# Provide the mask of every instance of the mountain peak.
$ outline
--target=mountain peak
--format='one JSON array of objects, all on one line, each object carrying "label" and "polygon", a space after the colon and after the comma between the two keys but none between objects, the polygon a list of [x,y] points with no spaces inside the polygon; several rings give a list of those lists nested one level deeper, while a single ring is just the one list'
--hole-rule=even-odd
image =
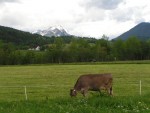
[{"label": "mountain peak", "polygon": [[38,34],[39,34],[43,36],[49,36],[47,37],[57,36],[55,37],[62,36],[69,36],[69,35],[66,31],[62,26],[52,26],[54,27],[50,27],[47,29],[43,30],[39,30],[33,33]]},{"label": "mountain peak", "polygon": [[47,28],[50,30],[56,30],[54,29],[64,30],[64,28],[63,27],[59,25],[60,26],[54,26]]},{"label": "mountain peak", "polygon": [[141,25],[144,24],[142,25],[146,24],[150,24],[149,22],[142,22],[137,25]]},{"label": "mountain peak", "polygon": [[115,39],[115,40],[118,39],[126,40],[127,39],[130,37],[134,36],[138,38],[139,39],[143,40],[148,39],[150,38],[150,23],[146,22],[141,22],[143,23],[140,23],[134,27],[132,28],[128,31],[122,34],[116,38]]}]

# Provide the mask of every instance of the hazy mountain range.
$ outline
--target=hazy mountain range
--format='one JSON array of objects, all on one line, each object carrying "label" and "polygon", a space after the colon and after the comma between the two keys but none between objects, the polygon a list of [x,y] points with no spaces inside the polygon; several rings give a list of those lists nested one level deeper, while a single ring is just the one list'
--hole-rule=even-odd
[{"label": "hazy mountain range", "polygon": [[[114,40],[121,38],[119,39],[125,40],[131,37],[136,37],[141,40],[145,40],[150,39],[150,23],[146,22],[143,22],[141,23],[130,29],[130,30],[125,32],[119,36],[118,35],[115,39],[114,37]],[[70,34],[66,32],[66,30],[61,26],[58,26],[54,27],[50,27],[47,29],[43,30],[39,30],[33,33],[38,34],[44,36],[52,37],[53,36],[57,37],[62,36],[70,36]]]},{"label": "hazy mountain range", "polygon": [[[8,27],[2,26],[0,26],[0,40],[1,40],[6,43],[10,42],[13,43],[17,45],[31,46],[42,45],[50,43],[53,43],[55,39],[55,37],[62,37],[66,43],[70,42],[72,38],[75,38],[75,36],[73,36],[66,32],[67,31],[60,26],[56,27],[50,27],[47,29],[43,30],[39,30],[33,33],[31,33],[23,31]],[[129,38],[129,37],[133,37],[133,36],[138,38],[142,40],[146,40],[150,39],[150,23],[143,22],[139,24],[132,28],[128,31],[122,34],[113,40],[119,39],[125,40]],[[87,41],[93,42],[98,39],[92,38],[86,38]],[[82,37],[77,37],[80,38]]]}]

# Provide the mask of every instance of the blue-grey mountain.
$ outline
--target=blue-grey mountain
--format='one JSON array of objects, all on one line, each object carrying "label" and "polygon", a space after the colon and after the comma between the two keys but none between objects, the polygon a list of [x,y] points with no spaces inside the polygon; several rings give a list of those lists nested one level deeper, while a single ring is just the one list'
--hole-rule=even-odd
[{"label": "blue-grey mountain", "polygon": [[131,37],[136,37],[141,40],[145,40],[150,39],[150,23],[146,22],[143,22],[139,24],[132,28],[128,31],[122,34],[113,40],[120,39],[125,40]]}]

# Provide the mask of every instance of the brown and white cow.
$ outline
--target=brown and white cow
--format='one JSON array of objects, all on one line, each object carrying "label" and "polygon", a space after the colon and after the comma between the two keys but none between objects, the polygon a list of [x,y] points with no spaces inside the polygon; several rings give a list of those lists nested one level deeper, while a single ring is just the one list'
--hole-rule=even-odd
[{"label": "brown and white cow", "polygon": [[70,90],[70,96],[73,97],[71,96],[76,96],[77,94],[77,92],[81,92],[83,95],[84,97],[89,90],[92,91],[98,91],[100,92],[102,90],[107,90],[108,94],[112,95],[112,84],[113,80],[112,75],[108,73],[109,74],[91,74],[81,75],[78,79],[73,89]]}]

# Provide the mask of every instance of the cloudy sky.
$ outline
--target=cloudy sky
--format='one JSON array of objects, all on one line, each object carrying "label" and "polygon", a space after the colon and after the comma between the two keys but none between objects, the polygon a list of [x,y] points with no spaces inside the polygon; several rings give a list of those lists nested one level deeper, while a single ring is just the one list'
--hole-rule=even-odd
[{"label": "cloudy sky", "polygon": [[141,22],[150,22],[150,0],[0,0],[0,25],[12,27],[18,29],[32,32],[33,31],[40,29],[45,29],[51,26],[56,26],[60,25],[64,28],[65,28],[67,32],[73,35],[82,36],[87,36],[99,38],[104,34],[108,36],[111,39],[130,29],[132,27]]}]

